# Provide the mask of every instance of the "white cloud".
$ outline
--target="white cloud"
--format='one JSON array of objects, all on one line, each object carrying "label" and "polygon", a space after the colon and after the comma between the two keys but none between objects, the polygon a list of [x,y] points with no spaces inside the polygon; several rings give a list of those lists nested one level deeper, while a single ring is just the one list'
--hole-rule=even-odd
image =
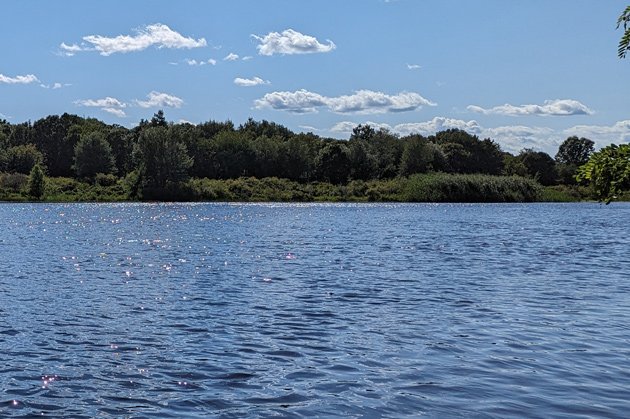
[{"label": "white cloud", "polygon": [[126,113],[122,110],[127,107],[127,104],[115,98],[111,97],[107,97],[100,99],[92,99],[78,100],[74,102],[76,105],[86,107],[94,107],[99,108],[103,111],[114,115],[118,117],[126,117]]},{"label": "white cloud", "polygon": [[258,77],[254,77],[250,79],[238,77],[234,79],[234,84],[244,87],[249,87],[266,84],[270,84],[269,80],[264,80]]},{"label": "white cloud", "polygon": [[320,131],[318,128],[306,125],[299,125],[298,127],[306,131],[311,132],[315,132]]},{"label": "white cloud", "polygon": [[239,55],[234,53],[230,53],[222,59],[225,61],[235,61],[239,59]]},{"label": "white cloud", "polygon": [[331,40],[327,40],[327,44],[320,43],[315,37],[303,34],[292,29],[287,29],[281,33],[273,32],[263,36],[251,35],[260,43],[257,47],[259,55],[270,56],[277,54],[289,55],[296,54],[319,53],[331,52],[336,46]]},{"label": "white cloud", "polygon": [[578,125],[564,130],[563,132],[565,136],[572,136],[585,137],[592,140],[600,147],[613,143],[617,144],[630,142],[630,120],[621,120],[610,126],[594,125]]},{"label": "white cloud", "polygon": [[5,76],[4,74],[0,74],[0,83],[11,84],[23,84],[40,83],[40,80],[36,76],[32,74],[22,75],[18,75],[14,77]]},{"label": "white cloud", "polygon": [[414,70],[423,68],[420,65],[416,64],[408,64],[406,65],[409,70]]},{"label": "white cloud", "polygon": [[128,105],[115,98],[111,97],[107,97],[100,99],[94,99],[78,100],[74,102],[76,104],[80,106],[88,107],[111,108],[124,108]]},{"label": "white cloud", "polygon": [[318,107],[326,107],[331,111],[337,113],[351,113],[366,114],[390,112],[402,112],[415,110],[425,105],[432,106],[437,105],[414,92],[404,92],[394,95],[388,95],[384,93],[367,90],[360,90],[351,95],[346,95],[335,97],[328,97],[302,89],[294,92],[274,92],[266,94],[263,98],[255,101],[255,107],[260,108],[270,108],[278,110],[285,110],[296,113],[316,112]]},{"label": "white cloud", "polygon": [[412,111],[424,105],[431,106],[437,105],[414,92],[402,92],[396,95],[388,95],[384,93],[367,90],[359,90],[353,94],[331,98],[328,98],[327,104],[332,111],[338,113],[367,113],[400,112]]},{"label": "white cloud", "polygon": [[[355,127],[357,127],[358,123],[347,121],[343,121],[335,124],[329,131],[337,133],[351,134]],[[390,130],[388,131],[393,131],[392,127],[389,124],[372,122],[373,121],[368,121],[363,123],[363,125],[368,125],[376,130],[383,129]]]},{"label": "white cloud", "polygon": [[[184,62],[190,66],[203,66],[209,64],[215,66],[217,62],[213,59],[209,59],[205,61],[198,61],[194,59],[185,59]],[[173,64],[177,65],[176,63]]]},{"label": "white cloud", "polygon": [[460,129],[475,135],[479,135],[482,130],[481,126],[474,120],[467,121],[443,117],[434,117],[432,120],[424,122],[414,123],[405,123],[396,125],[393,129],[396,132],[402,135],[417,134],[425,135],[426,136],[435,134],[437,132],[449,129]]},{"label": "white cloud", "polygon": [[316,112],[318,107],[326,106],[327,102],[327,98],[321,95],[302,89],[294,92],[281,92],[281,91],[265,94],[264,97],[255,101],[255,107],[260,108],[269,107],[278,110],[285,110],[294,113],[305,113]]},{"label": "white cloud", "polygon": [[487,138],[491,138],[501,145],[502,149],[511,153],[516,154],[525,148],[530,148],[547,152],[553,156],[557,150],[560,143],[560,137],[556,131],[550,128],[544,127],[539,127],[519,126],[504,126],[493,128],[487,128],[483,130],[482,137]]},{"label": "white cloud", "polygon": [[555,100],[546,100],[543,105],[537,105],[533,104],[516,106],[509,104],[502,105],[487,109],[476,105],[470,105],[466,108],[470,111],[485,114],[494,114],[512,116],[527,116],[531,115],[550,116],[590,115],[594,113],[587,106],[576,100],[568,99],[559,99]]},{"label": "white cloud", "polygon": [[60,82],[56,82],[51,85],[44,84],[40,84],[40,87],[47,89],[49,89],[56,90],[65,87],[72,85],[67,83],[66,84],[58,83]]},{"label": "white cloud", "polygon": [[[367,121],[361,124],[367,124],[376,129],[385,128],[392,132],[403,136],[413,134],[428,136],[447,129],[460,129],[482,138],[490,138],[499,144],[503,150],[517,155],[522,149],[527,148],[544,151],[552,156],[556,153],[561,142],[570,136],[586,137],[594,141],[597,147],[602,147],[613,143],[617,144],[630,142],[630,120],[619,121],[611,125],[578,125],[562,130],[557,130],[546,127],[514,125],[489,128],[483,127],[473,120],[467,121],[442,117],[436,117],[429,121],[399,124],[392,127],[386,124]],[[341,121],[328,130],[334,133],[350,134],[359,123],[347,121]]]},{"label": "white cloud", "polygon": [[11,117],[6,115],[2,113],[0,113],[0,119],[7,119],[5,120],[11,119]]},{"label": "white cloud", "polygon": [[116,116],[122,118],[126,117],[126,113],[121,109],[111,108],[103,108],[100,110],[107,112]]},{"label": "white cloud", "polygon": [[248,61],[254,58],[251,56],[245,56],[243,57],[242,58],[243,61]]},{"label": "white cloud", "polygon": [[136,100],[135,103],[139,106],[143,108],[158,107],[170,107],[179,108],[185,103],[181,98],[171,95],[155,91],[151,91],[147,96],[148,100],[142,101]]},{"label": "white cloud", "polygon": [[71,56],[78,52],[83,51],[95,50],[100,52],[100,55],[107,56],[116,53],[124,53],[140,51],[144,50],[152,46],[159,48],[173,48],[177,49],[186,48],[188,49],[201,47],[205,47],[208,44],[204,38],[195,39],[189,37],[185,37],[179,33],[170,29],[167,25],[156,23],[157,24],[148,25],[136,30],[136,35],[119,35],[115,37],[109,37],[98,35],[90,35],[82,38],[91,46],[73,44],[69,45],[63,43],[59,46],[63,54]]},{"label": "white cloud", "polygon": [[73,56],[78,52],[89,50],[90,48],[84,46],[84,47],[81,46],[77,44],[66,45],[63,41],[60,45],[60,50],[61,55],[69,56]]}]

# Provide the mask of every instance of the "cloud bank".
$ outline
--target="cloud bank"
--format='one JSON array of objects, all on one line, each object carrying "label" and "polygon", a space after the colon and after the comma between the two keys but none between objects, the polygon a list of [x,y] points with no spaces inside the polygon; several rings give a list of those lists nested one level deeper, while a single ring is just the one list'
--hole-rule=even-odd
[{"label": "cloud bank", "polygon": [[[603,147],[613,143],[617,144],[630,142],[630,120],[619,121],[611,125],[577,125],[566,129],[558,130],[546,127],[516,125],[512,126],[502,126],[491,128],[484,127],[474,120],[467,121],[443,117],[435,117],[429,121],[421,122],[403,123],[392,126],[388,124],[368,121],[362,124],[368,124],[376,129],[383,128],[402,136],[416,134],[427,136],[433,135],[437,132],[449,129],[460,129],[482,138],[490,138],[500,144],[503,150],[517,155],[523,148],[531,148],[547,152],[553,156],[562,142],[570,136],[586,137],[594,141],[597,147]],[[331,132],[349,135],[359,123],[348,121],[343,121],[337,123],[328,130]]]},{"label": "cloud bank", "polygon": [[555,100],[546,100],[543,105],[537,105],[533,104],[516,106],[509,104],[498,106],[491,108],[485,108],[475,105],[470,105],[466,108],[470,111],[480,113],[487,115],[492,114],[511,116],[529,116],[533,115],[542,116],[561,116],[584,115],[590,115],[594,112],[579,101],[570,99],[559,99]]},{"label": "cloud bank", "polygon": [[257,47],[259,55],[267,56],[271,56],[275,54],[287,55],[317,53],[325,53],[333,50],[337,47],[331,40],[327,40],[325,44],[319,42],[315,37],[303,34],[292,29],[287,29],[281,33],[275,32],[271,32],[264,36],[250,35],[260,43]]},{"label": "cloud bank", "polygon": [[402,92],[395,95],[390,95],[380,92],[368,90],[360,90],[351,95],[346,95],[335,97],[328,97],[302,89],[294,92],[280,91],[269,93],[255,101],[255,106],[260,109],[265,108],[288,111],[294,113],[307,113],[316,112],[318,108],[324,107],[333,112],[343,114],[349,113],[366,114],[392,112],[403,112],[412,111],[425,106],[433,106],[437,105],[417,93],[409,92]]},{"label": "cloud bank", "polygon": [[97,51],[103,56],[108,56],[117,53],[125,53],[141,51],[153,46],[159,49],[166,48],[180,49],[184,48],[188,49],[208,46],[204,38],[195,39],[190,37],[186,37],[168,27],[166,24],[156,23],[157,24],[148,25],[136,30],[136,35],[119,35],[115,37],[110,37],[99,35],[89,35],[82,38],[85,41],[81,45],[61,43],[60,48],[61,53],[68,56],[74,55],[78,52],[87,51]]}]

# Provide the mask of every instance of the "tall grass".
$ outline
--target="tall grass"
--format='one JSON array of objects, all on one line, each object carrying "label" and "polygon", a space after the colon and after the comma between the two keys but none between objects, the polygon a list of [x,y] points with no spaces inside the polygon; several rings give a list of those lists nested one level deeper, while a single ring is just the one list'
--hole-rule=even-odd
[{"label": "tall grass", "polygon": [[428,174],[414,175],[408,178],[403,194],[403,200],[411,202],[532,202],[540,200],[542,193],[542,187],[536,182],[530,179],[516,176],[511,177],[474,174],[457,174],[432,173]]}]

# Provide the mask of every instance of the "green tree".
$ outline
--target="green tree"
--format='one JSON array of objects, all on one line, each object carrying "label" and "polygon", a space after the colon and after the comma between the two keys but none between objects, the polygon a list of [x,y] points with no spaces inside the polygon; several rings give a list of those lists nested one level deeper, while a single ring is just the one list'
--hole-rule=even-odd
[{"label": "green tree", "polygon": [[622,192],[630,189],[630,144],[616,145],[613,144],[593,154],[588,162],[578,169],[577,180],[580,182],[589,181],[598,199],[608,204]]},{"label": "green tree", "polygon": [[532,150],[533,149],[524,149],[517,157],[527,169],[529,175],[535,179],[543,185],[547,186],[556,184],[557,173],[556,172],[555,160],[546,153]]},{"label": "green tree", "polygon": [[184,144],[171,139],[168,128],[164,127],[150,127],[143,130],[134,151],[135,160],[138,168],[141,179],[144,185],[151,187],[164,188],[168,182],[176,182],[185,181],[188,177],[188,171],[193,163]]},{"label": "green tree", "polygon": [[400,163],[400,172],[401,176],[408,176],[417,173],[425,173],[429,171],[438,170],[443,168],[445,161],[445,157],[440,148],[436,145],[430,142],[425,138],[418,135],[414,135],[405,140],[405,144]]},{"label": "green tree", "polygon": [[457,129],[451,129],[439,132],[429,138],[433,142],[439,145],[443,151],[450,166],[450,171],[458,173],[479,173],[499,175],[503,169],[503,154],[498,144],[489,139],[480,140],[477,136],[472,135],[465,131]]},{"label": "green tree", "polygon": [[555,160],[560,163],[576,165],[578,166],[586,163],[589,159],[594,150],[594,143],[592,140],[585,138],[579,138],[576,136],[571,136],[564,141],[559,147],[558,151],[555,157]]},{"label": "green tree", "polygon": [[163,110],[158,110],[158,112],[154,114],[150,122],[150,126],[153,127],[164,127],[168,126]]},{"label": "green tree", "polygon": [[108,174],[115,172],[115,161],[112,152],[111,147],[107,141],[104,134],[97,132],[93,132],[85,136],[82,136],[75,147],[74,158],[74,169],[78,177],[92,178],[98,173]]},{"label": "green tree", "polygon": [[630,5],[622,12],[617,21],[617,29],[621,26],[623,26],[624,32],[622,36],[618,45],[618,58],[625,58],[628,50],[630,50]]},{"label": "green tree", "polygon": [[350,174],[350,160],[348,148],[344,145],[337,142],[331,142],[321,149],[317,156],[315,164],[319,179],[327,181],[334,184],[341,184],[346,183]]},{"label": "green tree", "polygon": [[45,186],[45,180],[43,168],[37,163],[30,172],[28,181],[27,188],[28,195],[38,200],[42,198],[44,194]]},{"label": "green tree", "polygon": [[6,170],[9,172],[14,172],[27,174],[37,165],[42,165],[44,158],[41,152],[32,144],[28,144],[11,147],[6,151]]}]

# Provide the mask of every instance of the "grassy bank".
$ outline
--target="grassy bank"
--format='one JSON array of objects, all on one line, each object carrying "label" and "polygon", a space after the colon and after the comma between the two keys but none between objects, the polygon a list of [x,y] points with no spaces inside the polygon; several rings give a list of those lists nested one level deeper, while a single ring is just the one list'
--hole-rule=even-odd
[{"label": "grassy bank", "polygon": [[[286,202],[534,202],[538,201],[555,202],[571,202],[589,199],[589,190],[583,187],[565,186],[543,187],[531,179],[520,177],[431,173],[387,180],[352,181],[344,185],[337,185],[322,182],[300,183],[275,177],[258,179],[253,177],[223,180],[211,179],[192,179],[184,183],[169,184],[164,188],[145,188],[137,195],[133,195],[130,181],[110,176],[101,176],[90,182],[67,178],[47,178],[42,202],[90,202],[149,201],[202,201],[255,202],[277,201]],[[0,201],[32,201],[26,192],[28,177],[21,174],[0,174]]]}]

